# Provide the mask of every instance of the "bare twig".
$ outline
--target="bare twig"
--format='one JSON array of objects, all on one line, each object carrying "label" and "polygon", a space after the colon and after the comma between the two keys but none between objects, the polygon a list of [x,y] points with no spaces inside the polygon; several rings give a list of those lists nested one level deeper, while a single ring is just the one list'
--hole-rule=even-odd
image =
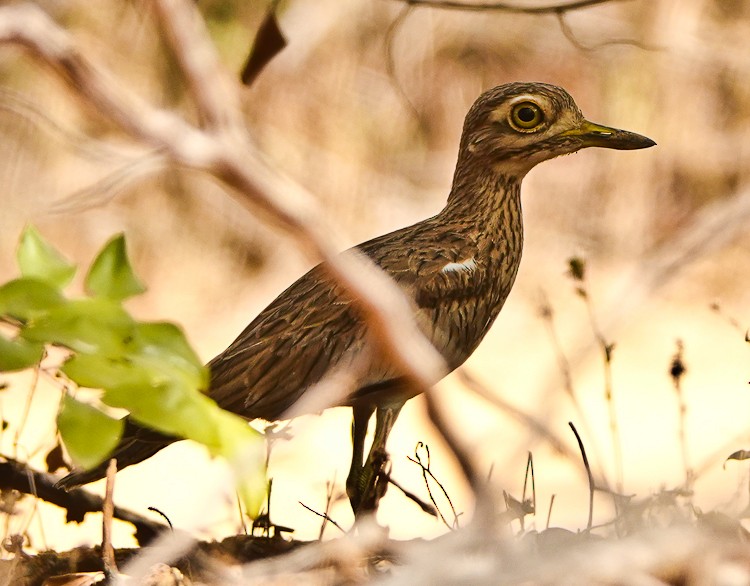
[{"label": "bare twig", "polygon": [[[1,458],[0,463],[0,490],[14,489],[24,494],[34,495],[38,498],[67,510],[66,521],[71,522],[81,522],[87,512],[100,512],[103,507],[103,500],[99,497],[82,489],[74,489],[69,492],[55,487],[56,478],[49,474],[31,469],[27,466],[9,458]],[[150,541],[167,527],[120,507],[113,507],[113,517],[133,524],[136,529],[136,538],[140,544],[144,544]]]},{"label": "bare twig", "polygon": [[572,403],[584,432],[592,438],[591,445],[596,461],[600,463],[604,461],[601,450],[598,443],[595,439],[595,434],[592,433],[591,426],[575,391],[570,363],[563,349],[554,320],[554,310],[550,301],[545,292],[541,291],[540,316],[546,325],[557,361],[559,370],[563,378],[564,389]]},{"label": "bare twig", "polygon": [[52,214],[61,214],[78,212],[106,205],[130,186],[156,175],[167,168],[167,160],[158,152],[149,152],[141,157],[128,161],[103,177],[81,189],[68,194],[50,204],[47,211]]},{"label": "bare twig", "polygon": [[[414,453],[414,458],[407,456],[408,460],[418,465],[421,469],[425,486],[429,497],[434,507],[434,513],[432,513],[423,506],[423,510],[439,518],[449,529],[453,530],[458,528],[458,515],[453,504],[452,500],[444,486],[433,473],[431,469],[431,459],[428,445],[420,441],[416,445]],[[430,479],[435,482],[440,489],[449,505],[453,516],[453,524],[449,524],[437,503],[430,486]],[[425,465],[419,453],[420,448],[424,448],[427,461]],[[394,482],[394,484],[408,496],[411,496],[403,488]]]},{"label": "bare twig", "polygon": [[542,290],[540,294],[539,315],[546,325],[551,341],[560,372],[563,378],[564,384],[563,388],[571,400],[580,417],[582,409],[575,392],[570,365],[570,364],[564,352],[555,326],[554,317],[554,310],[546,293]]},{"label": "bare twig", "polygon": [[552,511],[556,495],[553,493],[550,498],[550,500],[546,522],[545,529],[549,529]]},{"label": "bare twig", "polygon": [[14,457],[18,457],[18,452],[19,441],[29,417],[31,407],[39,381],[40,367],[37,365],[33,370],[33,377],[31,382],[29,391],[27,394],[23,412],[18,426],[14,435],[13,444]]},{"label": "bare twig", "polygon": [[156,507],[150,506],[146,509],[151,511],[162,517],[167,524],[170,530],[174,531],[174,527],[169,517],[161,510]]},{"label": "bare twig", "polygon": [[675,235],[650,251],[647,257],[629,270],[619,290],[611,299],[608,305],[601,314],[614,316],[605,324],[608,330],[631,319],[633,313],[646,297],[651,296],[661,288],[674,281],[683,269],[702,259],[723,249],[744,233],[750,220],[750,189],[741,189],[727,196],[705,205],[692,216],[691,221],[685,223]]},{"label": "bare twig", "polygon": [[[436,505],[427,503],[421,499],[414,493],[410,491],[397,482],[396,480],[389,476],[388,482],[394,486],[402,492],[406,498],[418,505],[422,511],[434,517],[441,518],[449,529],[456,529],[455,525],[452,527],[448,525],[444,517],[437,507]],[[454,509],[454,516],[457,518]]]},{"label": "bare twig", "polygon": [[38,128],[45,131],[53,138],[64,144],[66,148],[75,152],[80,156],[88,160],[100,163],[121,163],[140,159],[141,153],[128,149],[121,148],[109,141],[91,138],[73,129],[66,127],[42,110],[38,105],[21,93],[5,87],[0,87],[0,110],[4,110]]},{"label": "bare twig", "polygon": [[112,522],[114,510],[114,502],[113,497],[115,480],[115,476],[117,472],[117,466],[116,459],[112,458],[109,462],[106,474],[106,484],[104,501],[102,510],[103,514],[102,529],[103,533],[102,538],[102,557],[105,573],[110,580],[118,574],[112,542]]},{"label": "bare twig", "polygon": [[449,0],[399,0],[413,6],[422,6],[441,9],[467,11],[501,11],[514,13],[541,14],[557,13],[581,9],[596,5],[622,0],[580,0],[568,2],[562,2],[547,4],[539,6],[532,6],[506,2],[465,2]]},{"label": "bare twig", "polygon": [[497,394],[492,392],[481,383],[465,368],[459,368],[456,372],[461,382],[470,390],[513,418],[521,423],[547,442],[556,452],[572,461],[577,461],[577,456],[574,451],[569,448],[564,441],[543,423],[535,418],[509,403]]},{"label": "bare twig", "polygon": [[208,173],[228,187],[241,203],[286,233],[314,260],[323,261],[330,276],[354,299],[378,347],[419,391],[424,391],[445,372],[444,363],[433,347],[418,330],[412,318],[412,313],[402,293],[389,278],[358,254],[337,255],[319,210],[311,198],[298,187],[282,179],[264,163],[249,141],[239,114],[237,86],[231,87],[193,4],[187,0],[160,0],[155,4],[172,51],[184,72],[202,119],[215,133],[201,131],[173,113],[155,108],[95,66],[78,48],[72,38],[36,5],[25,4],[0,8],[0,42],[20,44],[47,63],[68,85],[74,94],[137,140],[164,150],[173,163]]},{"label": "bare twig", "polygon": [[334,477],[331,482],[327,482],[326,489],[326,506],[324,512],[325,516],[324,521],[321,525],[319,536],[319,541],[322,541],[326,525],[326,521],[330,519],[329,514],[331,505],[333,501],[333,497],[336,478],[334,473]]},{"label": "bare twig", "polygon": [[[298,502],[302,507],[316,515],[324,519],[323,529],[326,522],[330,523],[338,529],[343,533],[347,532],[333,519],[329,516],[328,512],[322,512],[317,511],[300,501]],[[321,532],[321,536],[319,540],[322,539],[322,529]]]},{"label": "bare twig", "polygon": [[650,47],[633,40],[623,39],[616,39],[604,42],[592,47],[588,47],[579,42],[568,25],[564,18],[567,13],[599,4],[623,0],[584,0],[572,2],[563,2],[537,6],[531,6],[505,2],[466,2],[442,0],[399,0],[404,4],[403,8],[389,26],[386,32],[384,41],[386,70],[401,100],[419,123],[422,128],[424,124],[423,118],[418,110],[405,91],[396,74],[396,66],[393,51],[393,43],[396,36],[406,19],[414,8],[425,7],[447,10],[454,10],[472,12],[498,11],[541,15],[542,14],[556,14],[562,31],[565,37],[577,48],[584,51],[592,51],[608,45],[630,45],[647,50],[655,50],[655,47]]},{"label": "bare twig", "polygon": [[679,438],[685,476],[685,488],[689,490],[693,482],[693,473],[689,461],[689,457],[686,430],[686,423],[687,407],[682,390],[682,379],[687,370],[683,358],[684,346],[682,340],[677,340],[676,344],[677,348],[670,364],[669,373],[671,377],[676,395],[678,404]]},{"label": "bare twig", "polygon": [[393,46],[396,37],[412,10],[412,6],[407,3],[401,10],[394,20],[390,24],[386,32],[384,37],[386,72],[396,90],[399,97],[407,109],[419,124],[421,130],[424,130],[423,125],[423,119],[419,111],[406,92],[397,75],[396,66],[396,62],[393,50]]},{"label": "bare twig", "polygon": [[589,509],[586,533],[590,533],[593,521],[593,514],[594,494],[596,489],[594,479],[586,453],[584,445],[573,423],[569,421],[569,425],[573,432],[576,438],[587,474],[589,482]]},{"label": "bare twig", "polygon": [[[532,510],[536,512],[536,500],[535,479],[532,452],[528,451],[527,464],[525,473],[522,494],[522,502],[526,502],[526,495],[528,479],[531,478],[531,495],[532,493],[531,504]],[[523,517],[522,517],[521,522],[522,531],[524,527]]]},{"label": "bare twig", "polygon": [[[37,488],[34,476],[28,468],[26,474],[30,489],[30,493],[35,497],[31,509],[28,511],[26,520],[23,524],[21,533],[25,535],[27,532],[34,518],[38,518],[38,504],[39,502]],[[44,537],[44,529],[43,524],[40,523],[41,534],[42,540],[47,541]]]},{"label": "bare twig", "polygon": [[613,392],[612,361],[615,344],[607,341],[597,320],[590,295],[587,288],[586,265],[585,260],[574,256],[569,261],[569,274],[576,283],[576,292],[584,301],[587,311],[591,329],[602,353],[604,373],[604,385],[605,401],[607,405],[614,456],[617,492],[622,492],[624,477],[624,471],[622,447],[617,411],[615,406]]},{"label": "bare twig", "polygon": [[746,343],[748,340],[748,330],[742,326],[737,318],[726,313],[718,301],[715,301],[710,304],[710,309],[723,319],[731,327],[744,336]]},{"label": "bare twig", "polygon": [[663,50],[663,48],[646,44],[633,39],[627,39],[623,38],[611,39],[592,45],[586,45],[580,42],[566,20],[566,11],[557,11],[556,15],[561,31],[566,38],[576,49],[587,52],[595,51],[610,46],[632,46],[647,51],[654,51]]},{"label": "bare twig", "polygon": [[240,524],[242,535],[249,535],[248,531],[243,507],[242,502],[242,498],[239,492],[235,492],[235,497],[237,508],[237,512]]},{"label": "bare twig", "polygon": [[239,87],[220,63],[219,55],[210,39],[204,22],[197,9],[191,8],[190,3],[183,0],[155,0],[153,4],[162,29],[167,36],[168,44],[178,62],[200,115],[208,130],[219,133],[241,133],[244,128],[244,122],[242,117]]},{"label": "bare twig", "polygon": [[449,447],[457,461],[464,477],[475,495],[476,503],[474,518],[476,525],[482,529],[491,530],[495,520],[495,508],[491,485],[485,481],[484,476],[477,467],[469,451],[458,438],[445,416],[443,409],[438,405],[437,401],[432,393],[426,393],[425,398],[427,413],[432,424]]}]

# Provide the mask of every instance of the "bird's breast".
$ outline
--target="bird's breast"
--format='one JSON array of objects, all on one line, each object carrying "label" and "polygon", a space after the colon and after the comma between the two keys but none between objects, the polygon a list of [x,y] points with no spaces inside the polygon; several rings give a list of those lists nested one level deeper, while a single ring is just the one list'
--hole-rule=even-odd
[{"label": "bird's breast", "polygon": [[504,303],[514,282],[520,262],[520,254],[473,256],[445,263],[439,271],[416,290],[415,298],[419,311],[418,321],[423,331],[442,354],[451,368],[455,368],[466,360],[478,345],[489,329]]}]

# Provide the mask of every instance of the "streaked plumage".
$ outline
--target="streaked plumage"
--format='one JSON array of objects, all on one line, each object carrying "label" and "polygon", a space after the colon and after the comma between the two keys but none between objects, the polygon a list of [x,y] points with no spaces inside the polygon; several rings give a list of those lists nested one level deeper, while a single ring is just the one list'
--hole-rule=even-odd
[{"label": "streaked plumage", "polygon": [[[570,96],[558,87],[536,83],[514,83],[497,87],[480,96],[466,117],[453,184],[445,209],[429,219],[363,243],[357,247],[397,282],[413,303],[415,320],[453,370],[465,361],[485,336],[508,296],[520,265],[523,236],[520,187],[524,174],[541,161],[589,146],[629,149],[651,147],[654,141],[638,135],[587,123]],[[306,273],[259,314],[226,350],[210,361],[211,377],[210,396],[221,406],[248,419],[281,419],[303,394],[333,369],[355,365],[358,373],[357,391],[341,404],[354,406],[354,454],[347,486],[355,513],[375,508],[383,487],[375,488],[378,474],[369,470],[373,461],[363,462],[364,435],[370,415],[378,410],[378,429],[370,461],[377,450],[383,452],[386,437],[401,405],[413,395],[398,372],[371,352],[369,336],[352,303],[318,266]],[[129,423],[125,439],[115,453],[120,468],[141,461],[174,440]],[[104,473],[102,469],[73,473],[60,482],[65,487],[92,481]]]}]

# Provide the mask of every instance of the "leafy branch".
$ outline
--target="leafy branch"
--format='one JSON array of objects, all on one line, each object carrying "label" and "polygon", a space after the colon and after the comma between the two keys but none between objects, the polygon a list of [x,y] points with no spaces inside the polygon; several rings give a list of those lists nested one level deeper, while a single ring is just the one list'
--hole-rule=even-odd
[{"label": "leafy branch", "polygon": [[[16,256],[21,276],[0,286],[0,319],[13,326],[16,334],[11,337],[0,332],[0,371],[12,371],[38,367],[50,346],[65,348],[68,352],[63,361],[52,368],[67,381],[56,421],[62,440],[75,465],[84,468],[94,467],[108,457],[122,437],[125,419],[112,415],[112,409],[124,409],[135,422],[163,433],[196,441],[206,446],[212,455],[226,457],[241,475],[240,490],[249,512],[255,513],[264,493],[259,436],[240,418],[221,409],[201,391],[208,387],[208,372],[178,326],[164,322],[141,322],[134,319],[122,305],[126,300],[146,290],[129,262],[123,235],[114,236],[100,251],[85,274],[83,297],[67,297],[64,292],[76,273],[76,266],[70,263],[31,226],[22,235]],[[81,387],[103,390],[99,398],[82,400],[77,390]],[[249,474],[238,466],[248,453],[255,454]]]}]

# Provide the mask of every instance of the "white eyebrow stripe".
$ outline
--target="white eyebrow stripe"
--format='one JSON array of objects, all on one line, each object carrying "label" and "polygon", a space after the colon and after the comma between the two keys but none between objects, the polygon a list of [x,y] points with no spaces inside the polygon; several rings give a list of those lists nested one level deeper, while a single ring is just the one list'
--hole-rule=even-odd
[{"label": "white eyebrow stripe", "polygon": [[473,256],[469,258],[458,262],[451,262],[446,264],[440,271],[445,274],[460,272],[472,272],[477,268],[477,264]]}]

